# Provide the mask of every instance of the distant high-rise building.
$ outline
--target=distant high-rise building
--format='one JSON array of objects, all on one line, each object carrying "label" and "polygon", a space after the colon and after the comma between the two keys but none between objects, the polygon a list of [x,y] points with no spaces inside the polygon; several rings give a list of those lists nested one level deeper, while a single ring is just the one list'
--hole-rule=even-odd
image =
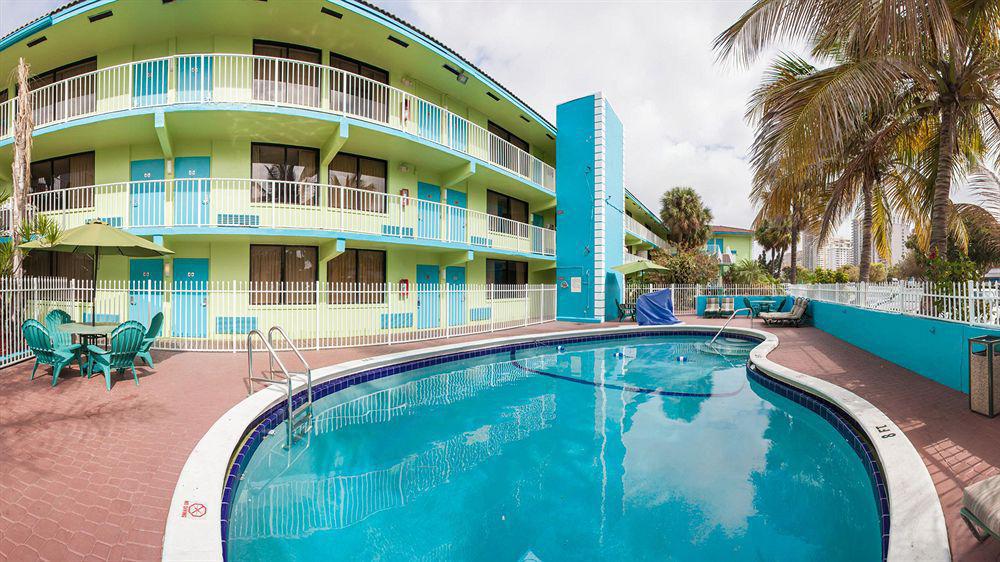
[{"label": "distant high-rise building", "polygon": [[[891,266],[899,262],[906,251],[905,246],[906,241],[910,235],[912,228],[905,220],[898,216],[893,218],[889,239],[891,258],[888,262],[879,255],[876,248],[872,248],[872,263],[886,263]],[[860,265],[861,261],[862,239],[862,216],[859,210],[851,221],[851,240],[853,247],[851,264]]]},{"label": "distant high-rise building", "polygon": [[807,232],[803,237],[803,245],[801,253],[801,265],[808,269],[822,268],[827,269],[836,269],[844,265],[852,264],[854,260],[853,244],[851,239],[839,237],[828,240],[826,244],[819,246],[817,237]]}]

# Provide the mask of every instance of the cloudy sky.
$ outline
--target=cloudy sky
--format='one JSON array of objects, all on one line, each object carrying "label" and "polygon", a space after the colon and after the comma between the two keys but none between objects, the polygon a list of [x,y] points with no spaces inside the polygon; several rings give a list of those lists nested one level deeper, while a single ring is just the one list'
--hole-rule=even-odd
[{"label": "cloudy sky", "polygon": [[[557,103],[601,90],[624,122],[626,134],[626,185],[652,209],[658,209],[658,195],[671,186],[686,185],[698,189],[720,224],[748,227],[754,213],[748,201],[750,174],[744,157],[752,135],[742,116],[748,95],[760,77],[761,67],[738,71],[716,64],[711,46],[714,37],[741,14],[751,3],[746,0],[597,1],[582,2],[486,0],[470,1],[375,0],[377,4],[411,22],[446,43],[501,82],[554,123]],[[0,0],[0,33],[4,33],[67,1],[63,0]]]}]

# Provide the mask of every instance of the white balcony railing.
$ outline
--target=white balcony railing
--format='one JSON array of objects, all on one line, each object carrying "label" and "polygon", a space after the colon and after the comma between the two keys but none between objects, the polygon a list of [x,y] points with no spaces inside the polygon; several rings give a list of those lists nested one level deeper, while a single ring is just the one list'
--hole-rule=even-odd
[{"label": "white balcony railing", "polygon": [[[183,55],[133,62],[101,69],[54,83],[31,92],[35,126],[40,127],[96,115],[142,108],[184,104],[236,103],[301,108],[348,116],[372,122],[419,137],[500,167],[526,180],[551,190],[555,190],[555,171],[551,166],[475,124],[441,107],[401,90],[361,76],[318,64],[261,56],[229,54]],[[16,99],[0,104],[0,139],[11,136]]]},{"label": "white balcony railing", "polygon": [[634,254],[625,251],[623,260],[624,264],[632,263],[641,261],[646,259]]},{"label": "white balcony railing", "polygon": [[650,230],[632,217],[623,214],[625,229],[635,235],[651,243],[655,244],[657,248],[663,249],[667,247],[667,243],[660,237],[655,234]]},{"label": "white balcony railing", "polygon": [[441,242],[479,249],[495,249],[548,256],[555,255],[555,231],[465,208],[398,195],[323,184],[267,180],[206,178],[125,182],[72,188],[31,194],[28,198],[28,212],[46,214],[65,230],[98,219],[120,228],[203,227],[242,227],[334,231]]}]

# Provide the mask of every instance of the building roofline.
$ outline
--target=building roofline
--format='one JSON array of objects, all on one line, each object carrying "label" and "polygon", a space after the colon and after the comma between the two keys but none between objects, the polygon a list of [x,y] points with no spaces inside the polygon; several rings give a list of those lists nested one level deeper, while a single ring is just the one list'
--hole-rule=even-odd
[{"label": "building roofline", "polygon": [[[364,0],[326,0],[327,2],[341,5],[390,27],[396,27],[400,31],[458,65],[463,65],[481,81],[490,85],[513,104],[531,115],[551,133],[556,134],[556,127],[512,92],[464,57],[434,37],[394,14]],[[112,3],[117,0],[72,0],[66,4],[40,16],[11,31],[0,39],[0,52],[33,34],[43,30],[80,12],[94,7]]]},{"label": "building roofline", "polygon": [[722,233],[745,234],[752,234],[755,232],[750,229],[720,225],[711,225],[711,229],[712,233]]}]

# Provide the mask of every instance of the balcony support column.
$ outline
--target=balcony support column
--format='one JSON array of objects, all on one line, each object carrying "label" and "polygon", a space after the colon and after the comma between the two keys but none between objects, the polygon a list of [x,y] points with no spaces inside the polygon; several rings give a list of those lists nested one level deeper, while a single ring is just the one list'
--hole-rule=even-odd
[{"label": "balcony support column", "polygon": [[[471,250],[465,251],[448,252],[441,255],[440,265],[443,267],[454,266],[460,266],[473,261],[475,256],[475,252]],[[444,274],[444,270],[442,268],[442,275]]]},{"label": "balcony support column", "polygon": [[162,150],[165,159],[169,160],[173,160],[173,149],[171,136],[167,124],[164,112],[161,110],[157,110],[154,116],[154,128]]},{"label": "balcony support column", "polygon": [[476,165],[473,161],[468,161],[455,168],[444,173],[441,177],[442,187],[446,188],[450,188],[467,179],[476,173]]},{"label": "balcony support column", "polygon": [[341,121],[335,125],[333,130],[329,137],[324,143],[320,150],[320,170],[326,170],[331,162],[347,141],[349,137],[349,125],[345,122]]}]

